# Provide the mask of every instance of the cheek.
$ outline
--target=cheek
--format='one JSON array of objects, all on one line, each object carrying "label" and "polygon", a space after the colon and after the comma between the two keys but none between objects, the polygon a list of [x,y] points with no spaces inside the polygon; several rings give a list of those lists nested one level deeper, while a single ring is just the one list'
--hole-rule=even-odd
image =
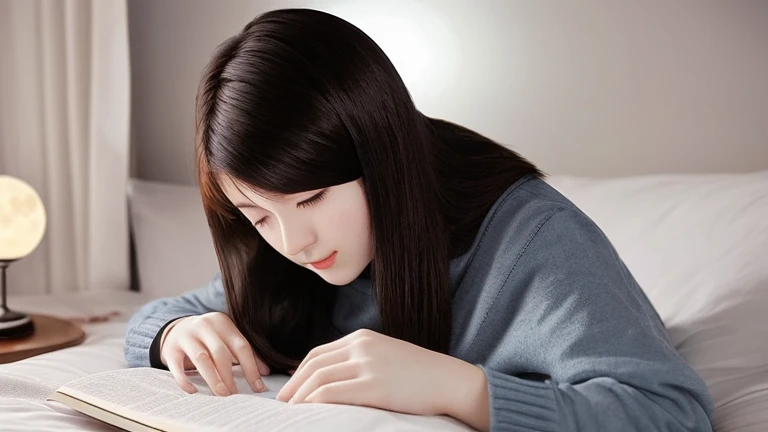
[{"label": "cheek", "polygon": [[267,224],[263,227],[258,229],[254,227],[263,240],[268,244],[276,251],[285,256],[283,249],[283,240],[281,234],[280,227],[274,219],[270,219]]},{"label": "cheek", "polygon": [[351,243],[361,243],[369,237],[370,225],[369,215],[366,206],[350,206],[350,207],[339,209],[335,214],[332,222],[335,228],[335,233],[338,237],[339,241]]}]

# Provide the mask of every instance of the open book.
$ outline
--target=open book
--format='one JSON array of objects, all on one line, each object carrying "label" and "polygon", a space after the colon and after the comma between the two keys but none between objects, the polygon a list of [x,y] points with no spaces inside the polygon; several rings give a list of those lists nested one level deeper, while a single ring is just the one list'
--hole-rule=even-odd
[{"label": "open book", "polygon": [[252,392],[240,368],[237,366],[232,370],[239,393],[225,397],[215,396],[197,371],[187,371],[188,378],[199,390],[194,394],[188,394],[179,388],[169,371],[150,368],[118,369],[79,378],[60,386],[48,399],[62,403],[84,414],[129,431],[176,431],[205,430],[228,431],[257,430],[280,431],[318,431],[363,430],[370,432],[382,430],[419,430],[464,431],[469,430],[465,424],[446,416],[418,416],[359,406],[309,403],[301,404],[288,404],[274,399],[281,388],[291,378],[286,375],[271,375],[262,377],[268,389],[261,393]]},{"label": "open book", "polygon": [[242,430],[244,426],[252,425],[265,419],[281,416],[276,411],[290,409],[295,406],[274,400],[278,392],[290,377],[286,375],[273,375],[262,377],[268,389],[261,393],[253,392],[247,382],[241,369],[238,365],[232,370],[239,393],[226,397],[216,397],[197,371],[187,371],[188,378],[199,390],[194,394],[188,394],[180,389],[169,371],[150,368],[140,368],[113,370],[76,379],[58,388],[48,399],[60,402],[82,413],[130,431],[137,431],[226,430]]}]

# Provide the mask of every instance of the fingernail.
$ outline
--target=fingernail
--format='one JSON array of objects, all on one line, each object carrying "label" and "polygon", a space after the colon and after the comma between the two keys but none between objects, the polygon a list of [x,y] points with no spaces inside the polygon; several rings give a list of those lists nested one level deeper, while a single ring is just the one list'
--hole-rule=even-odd
[{"label": "fingernail", "polygon": [[290,404],[295,404],[294,399],[292,398],[287,402]]},{"label": "fingernail", "polygon": [[188,386],[190,387],[186,387],[185,391],[190,394],[193,394],[198,392],[197,388],[193,386]]},{"label": "fingernail", "polygon": [[265,389],[265,385],[262,380],[263,379],[257,379],[255,382],[255,386],[258,392],[259,391],[263,391]]}]

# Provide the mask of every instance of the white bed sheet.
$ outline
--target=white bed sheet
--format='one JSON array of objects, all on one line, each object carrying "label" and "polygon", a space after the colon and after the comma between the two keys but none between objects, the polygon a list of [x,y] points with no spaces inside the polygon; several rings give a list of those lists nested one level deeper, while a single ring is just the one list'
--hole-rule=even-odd
[{"label": "white bed sheet", "polygon": [[[48,395],[61,385],[73,379],[95,373],[127,367],[123,355],[124,332],[127,321],[136,309],[149,300],[148,296],[130,292],[104,292],[70,295],[36,296],[9,298],[9,306],[15,310],[68,317],[90,314],[101,314],[119,310],[121,315],[107,322],[83,325],[87,337],[81,345],[41,355],[13,363],[0,365],[0,428],[3,432],[90,431],[115,431],[120,430],[83,415],[59,403],[45,400]],[[363,430],[367,432],[388,431],[427,431],[431,430],[452,431],[471,431],[466,425],[447,417],[428,417],[410,416],[377,410],[368,420],[355,424],[344,424],[343,430]],[[322,421],[303,424],[291,423],[289,430],[338,431],[340,418],[329,418]],[[339,406],[341,417],[345,408]],[[359,413],[351,417],[360,419]],[[254,425],[254,430],[258,430],[258,425]]]},{"label": "white bed sheet", "polygon": [[70,380],[90,374],[125,367],[122,350],[125,326],[132,313],[148,299],[138,293],[124,292],[110,292],[66,295],[11,297],[8,303],[12,309],[28,312],[41,313],[64,317],[119,311],[121,315],[103,323],[86,324],[82,327],[86,333],[85,341],[77,346],[44,354],[13,363],[0,365],[0,428],[4,431],[114,431],[118,429],[83,415],[59,403],[45,401],[46,397],[61,385]]}]

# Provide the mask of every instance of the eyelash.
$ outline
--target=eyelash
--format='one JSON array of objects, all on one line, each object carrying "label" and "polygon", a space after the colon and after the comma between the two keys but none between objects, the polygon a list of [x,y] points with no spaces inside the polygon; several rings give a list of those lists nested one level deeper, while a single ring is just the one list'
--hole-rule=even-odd
[{"label": "eyelash", "polygon": [[[327,190],[321,193],[313,198],[309,201],[298,204],[298,206],[304,208],[309,207],[318,203],[324,199],[326,195]],[[254,223],[254,227],[259,227],[265,223],[266,217],[265,217]]]}]

